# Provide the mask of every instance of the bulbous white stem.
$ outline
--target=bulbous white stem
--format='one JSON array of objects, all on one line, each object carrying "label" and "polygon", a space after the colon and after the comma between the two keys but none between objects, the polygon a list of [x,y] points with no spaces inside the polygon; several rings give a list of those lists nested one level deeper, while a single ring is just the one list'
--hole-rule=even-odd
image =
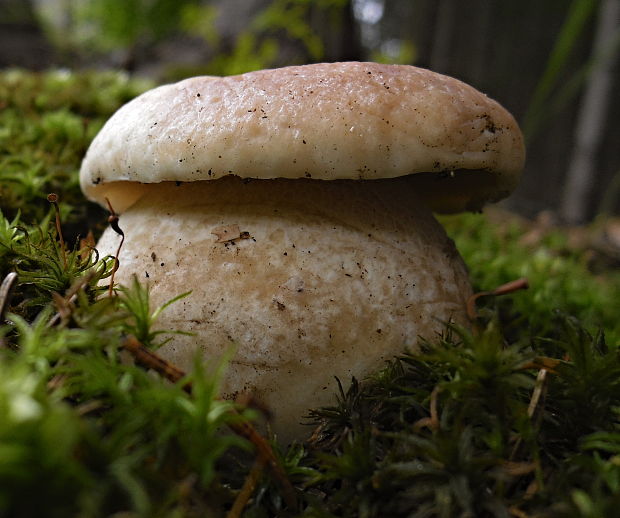
[{"label": "bulbous white stem", "polygon": [[[471,292],[464,263],[423,201],[415,195],[415,184],[407,178],[366,181],[270,180],[245,181],[232,177],[213,181],[179,185],[166,183],[149,186],[144,196],[119,219],[126,236],[116,280],[127,284],[133,272],[150,285],[154,304],[160,304],[189,289],[193,294],[168,308],[158,322],[158,328],[191,331],[195,336],[175,336],[159,353],[183,369],[190,369],[197,350],[209,362],[230,349],[235,351],[225,376],[222,392],[230,397],[241,391],[250,391],[275,413],[274,428],[284,441],[300,435],[299,421],[309,408],[331,404],[337,375],[346,385],[353,375],[359,379],[382,367],[385,361],[409,348],[415,349],[419,336],[432,339],[450,319],[465,322],[465,303]],[[114,254],[119,238],[108,228],[97,246],[101,254]]]}]

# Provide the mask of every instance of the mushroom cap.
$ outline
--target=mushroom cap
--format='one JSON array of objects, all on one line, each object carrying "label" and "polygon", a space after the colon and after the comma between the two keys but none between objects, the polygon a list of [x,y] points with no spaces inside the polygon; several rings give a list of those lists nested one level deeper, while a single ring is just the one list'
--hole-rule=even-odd
[{"label": "mushroom cap", "polygon": [[515,188],[525,159],[523,137],[513,117],[501,105],[461,81],[414,66],[351,62],[294,66],[227,77],[196,77],[150,90],[119,109],[104,126],[89,148],[81,168],[80,182],[87,197],[104,205],[106,196],[120,213],[142,196],[147,184],[169,181],[183,182],[216,179],[230,174],[245,178],[379,179],[421,173],[419,191],[433,209],[446,212],[473,209],[506,196]]}]

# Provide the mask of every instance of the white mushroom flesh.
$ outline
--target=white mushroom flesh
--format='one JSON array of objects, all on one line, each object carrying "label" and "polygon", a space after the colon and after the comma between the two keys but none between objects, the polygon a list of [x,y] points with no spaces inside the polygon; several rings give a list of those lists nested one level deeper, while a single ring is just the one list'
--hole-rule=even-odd
[{"label": "white mushroom flesh", "polygon": [[[149,185],[141,199],[121,216],[120,225],[126,236],[115,281],[128,284],[133,273],[150,285],[153,305],[162,304],[177,294],[192,289],[191,295],[169,307],[157,321],[157,328],[192,332],[193,336],[176,336],[158,352],[183,369],[190,369],[197,352],[212,363],[230,349],[234,352],[223,381],[223,394],[229,398],[245,390],[264,402],[275,416],[274,429],[285,442],[303,433],[299,424],[309,408],[333,404],[337,376],[346,385],[354,375],[358,380],[383,367],[386,361],[408,349],[415,350],[421,336],[433,340],[449,321],[465,322],[465,303],[471,292],[464,263],[443,230],[416,191],[412,177],[363,181],[271,180],[242,180],[234,176],[216,180],[177,185],[173,182]],[[97,245],[101,254],[115,254],[120,237],[108,228]]]}]

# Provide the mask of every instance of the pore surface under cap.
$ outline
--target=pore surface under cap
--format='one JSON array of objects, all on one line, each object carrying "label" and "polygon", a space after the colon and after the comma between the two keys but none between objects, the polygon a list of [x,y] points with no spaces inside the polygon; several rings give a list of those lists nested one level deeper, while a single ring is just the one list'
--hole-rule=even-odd
[{"label": "pore surface under cap", "polygon": [[513,189],[523,165],[524,155],[522,136],[512,116],[497,103],[468,85],[452,78],[411,66],[349,62],[288,67],[227,77],[198,77],[153,89],[122,107],[108,122],[93,142],[82,165],[81,183],[86,196],[103,204],[105,196],[109,196],[116,210],[122,211],[142,194],[142,187],[135,183],[208,180],[228,175],[258,178],[373,179],[401,176],[418,172],[444,172],[458,169],[490,172],[492,187],[484,190],[483,198],[500,199]]}]

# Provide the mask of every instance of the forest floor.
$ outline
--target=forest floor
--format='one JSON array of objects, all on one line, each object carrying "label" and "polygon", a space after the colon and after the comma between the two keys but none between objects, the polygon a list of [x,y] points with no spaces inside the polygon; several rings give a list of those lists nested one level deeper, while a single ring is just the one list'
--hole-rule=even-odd
[{"label": "forest floor", "polygon": [[620,221],[606,217],[580,228],[561,228],[548,213],[532,221],[494,207],[482,213],[439,217],[468,265],[475,291],[491,291],[518,279],[528,279],[529,289],[480,298],[469,330],[448,325],[443,336],[422,343],[421,352],[395,358],[369,380],[343,380],[332,407],[310,410],[309,439],[286,448],[274,439],[267,444],[251,430],[258,411],[217,399],[218,376],[199,365],[185,376],[157,368],[156,348],[161,342],[147,288],[137,283],[120,289],[118,297],[103,297],[99,281],[108,282],[115,262],[98,257],[80,237],[101,233],[109,214],[82,199],[76,174],[86,148],[106,118],[122,104],[152,85],[115,73],[35,73],[13,70],[0,73],[0,283],[0,475],[0,516],[188,516],[443,517],[614,516],[620,503],[620,252]]}]

